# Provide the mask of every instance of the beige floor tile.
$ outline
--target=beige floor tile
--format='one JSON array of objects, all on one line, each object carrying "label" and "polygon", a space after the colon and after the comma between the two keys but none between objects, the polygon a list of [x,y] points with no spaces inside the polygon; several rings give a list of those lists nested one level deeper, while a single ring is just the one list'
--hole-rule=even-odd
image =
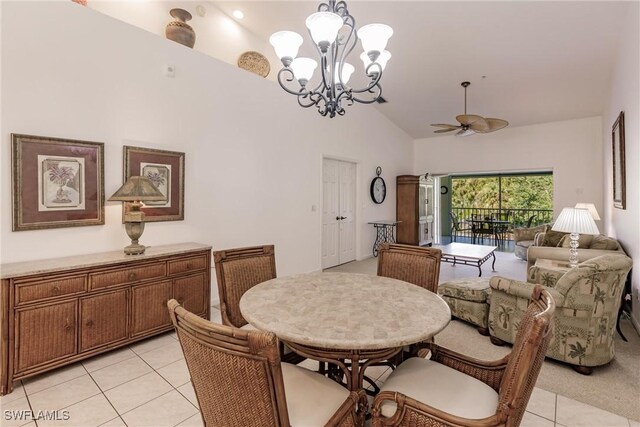
[{"label": "beige floor tile", "polygon": [[175,341],[169,334],[164,334],[158,336],[147,339],[131,345],[130,344],[129,348],[139,355],[171,343]]},{"label": "beige floor tile", "polygon": [[522,427],[555,427],[554,422],[547,419],[531,413],[526,411],[520,425]]},{"label": "beige floor tile", "polygon": [[560,395],[558,395],[557,401],[556,418],[556,422],[568,427],[576,427],[580,426],[591,427],[629,427],[628,419],[620,416]]},{"label": "beige floor tile", "polygon": [[87,373],[85,375],[38,392],[34,394],[27,392],[33,411],[47,410],[50,411],[62,409],[75,404],[98,394],[100,394],[100,390],[91,377]]},{"label": "beige floor tile", "polygon": [[213,307],[212,306],[210,316],[210,320],[215,323],[222,323],[222,319],[219,308]]},{"label": "beige floor tile", "polygon": [[139,356],[156,370],[162,367],[184,358],[183,352],[180,343],[174,340],[169,337],[172,342],[166,345],[144,353]]},{"label": "beige floor tile", "polygon": [[533,391],[526,409],[529,412],[550,420],[555,420],[556,404],[556,394],[536,387]]},{"label": "beige floor tile", "polygon": [[100,427],[127,427],[126,423],[119,417],[117,417],[101,425]]},{"label": "beige floor tile", "polygon": [[24,380],[23,382],[26,393],[29,395],[36,393],[40,391],[59,384],[79,377],[87,374],[87,372],[80,362],[72,365],[64,367]]},{"label": "beige floor tile", "polygon": [[201,414],[197,412],[197,414],[182,422],[175,427],[203,427],[204,425]]},{"label": "beige floor tile", "polygon": [[378,382],[384,382],[393,371],[391,368],[389,368],[381,374],[377,379]]},{"label": "beige floor tile", "polygon": [[6,403],[3,402],[1,406],[2,410],[0,421],[0,425],[3,427],[14,427],[21,426],[33,422],[33,418],[31,413],[31,409],[27,398],[23,394],[23,396]]},{"label": "beige floor tile", "polygon": [[134,357],[95,371],[90,374],[102,390],[105,391],[146,374],[153,370],[143,360],[138,357]]},{"label": "beige floor tile", "polygon": [[48,426],[74,426],[93,427],[98,426],[112,419],[118,415],[114,409],[102,393],[65,408],[64,411],[68,411],[68,420],[38,420],[37,422],[39,427]]},{"label": "beige floor tile", "polygon": [[390,367],[386,366],[371,366],[366,369],[365,374],[368,377],[375,380],[379,378]]},{"label": "beige floor tile", "polygon": [[640,427],[640,421],[629,419],[629,423],[630,427]]},{"label": "beige floor tile", "polygon": [[169,426],[174,426],[179,423],[188,419],[197,413],[198,411],[188,400],[175,390],[173,390],[121,416],[129,427],[146,426],[160,427]]},{"label": "beige floor tile", "polygon": [[158,373],[174,387],[178,387],[186,383],[190,382],[190,375],[184,358],[177,361],[163,367],[157,370]]},{"label": "beige floor tile", "polygon": [[187,383],[177,388],[178,391],[191,402],[194,406],[199,407],[196,396],[195,391],[190,381]]},{"label": "beige floor tile", "polygon": [[174,332],[172,332],[168,335],[171,337],[176,340],[178,340],[177,334],[174,330]]},{"label": "beige floor tile", "polygon": [[5,407],[3,406],[13,401],[26,396],[24,388],[21,382],[19,381],[14,384],[14,388],[12,392],[4,396],[0,396],[0,406]]},{"label": "beige floor tile", "polygon": [[172,388],[157,372],[151,372],[133,380],[120,385],[105,392],[106,396],[120,414],[125,413],[154,399],[171,390]]},{"label": "beige floor tile", "polygon": [[88,359],[82,362],[85,368],[88,372],[92,372],[114,364],[119,362],[136,356],[136,354],[132,350],[127,347],[120,349],[109,352],[103,355],[96,356]]}]

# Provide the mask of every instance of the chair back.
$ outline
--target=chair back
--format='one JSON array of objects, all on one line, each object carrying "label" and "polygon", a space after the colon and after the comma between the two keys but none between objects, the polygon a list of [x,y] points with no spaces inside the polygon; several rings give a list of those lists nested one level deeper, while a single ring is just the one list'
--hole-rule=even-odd
[{"label": "chair back", "polygon": [[520,323],[506,369],[505,369],[499,389],[498,415],[504,420],[506,426],[519,426],[539,373],[552,336],[552,322],[555,309],[555,303],[549,292],[537,285],[534,289],[531,297],[531,301]]},{"label": "chair back", "polygon": [[170,315],[180,341],[203,420],[205,426],[289,426],[289,422],[279,355],[276,337],[273,333],[261,331],[247,331],[228,326],[211,323],[184,309],[177,301],[172,299],[168,303]]},{"label": "chair back", "polygon": [[449,211],[452,227],[455,230],[459,230],[460,227],[458,218],[457,218],[456,214],[453,213],[453,211]]},{"label": "chair back", "polygon": [[437,294],[442,250],[434,248],[385,243],[380,246],[378,258],[378,276],[388,277],[408,282],[422,287]]},{"label": "chair back", "polygon": [[275,254],[273,245],[260,246],[214,251],[213,255],[219,294],[221,313],[223,324],[240,328],[248,323],[243,317],[240,311],[239,302],[243,294],[254,286],[265,281],[276,278]]},{"label": "chair back", "polygon": [[534,218],[535,220],[536,215],[531,215],[527,221],[526,226],[526,228],[531,228]]}]

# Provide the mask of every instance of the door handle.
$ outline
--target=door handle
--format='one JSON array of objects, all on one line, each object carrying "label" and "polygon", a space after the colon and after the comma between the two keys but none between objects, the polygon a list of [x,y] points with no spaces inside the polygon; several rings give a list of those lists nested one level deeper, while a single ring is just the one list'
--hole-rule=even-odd
[{"label": "door handle", "polygon": [[341,216],[340,219],[343,220],[348,218],[346,217]]},{"label": "door handle", "polygon": [[343,220],[348,218],[341,216],[336,216],[336,220]]}]

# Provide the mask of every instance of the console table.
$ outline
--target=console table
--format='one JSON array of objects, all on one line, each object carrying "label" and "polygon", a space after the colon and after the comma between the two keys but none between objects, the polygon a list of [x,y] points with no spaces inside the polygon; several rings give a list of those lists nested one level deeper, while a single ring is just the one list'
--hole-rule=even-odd
[{"label": "console table", "polygon": [[369,225],[373,225],[376,230],[376,239],[373,246],[373,256],[376,257],[378,256],[379,248],[383,243],[395,243],[394,232],[394,228],[402,221],[388,220],[382,220],[378,221],[367,222]]},{"label": "console table", "polygon": [[210,314],[210,274],[211,246],[194,243],[147,247],[146,253],[141,255],[125,255],[122,250],[62,258],[4,264],[0,265],[0,319],[2,346],[1,350],[0,395],[11,393],[15,381],[90,357],[172,329],[166,302],[173,297],[188,310],[208,319]]}]

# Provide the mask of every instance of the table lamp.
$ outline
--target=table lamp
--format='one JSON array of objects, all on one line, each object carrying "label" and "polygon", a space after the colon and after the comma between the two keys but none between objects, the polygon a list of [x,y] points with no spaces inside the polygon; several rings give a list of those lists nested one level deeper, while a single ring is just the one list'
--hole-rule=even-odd
[{"label": "table lamp", "polygon": [[578,240],[580,234],[587,234],[596,235],[600,233],[593,218],[588,209],[572,208],[564,208],[553,225],[552,230],[557,231],[570,233],[570,250],[569,267],[575,267],[578,263],[578,251],[577,249],[579,245]]},{"label": "table lamp", "polygon": [[581,209],[587,209],[595,221],[597,221],[601,219],[594,204],[592,203],[577,203],[574,208]]},{"label": "table lamp", "polygon": [[124,208],[125,212],[124,217],[125,227],[127,234],[131,240],[131,244],[123,248],[126,255],[139,255],[145,252],[145,246],[138,243],[139,239],[143,233],[144,229],[144,212],[141,211],[142,202],[149,201],[162,201],[167,199],[153,184],[148,178],[140,176],[131,176],[127,180],[107,201],[120,201],[125,202]]}]

